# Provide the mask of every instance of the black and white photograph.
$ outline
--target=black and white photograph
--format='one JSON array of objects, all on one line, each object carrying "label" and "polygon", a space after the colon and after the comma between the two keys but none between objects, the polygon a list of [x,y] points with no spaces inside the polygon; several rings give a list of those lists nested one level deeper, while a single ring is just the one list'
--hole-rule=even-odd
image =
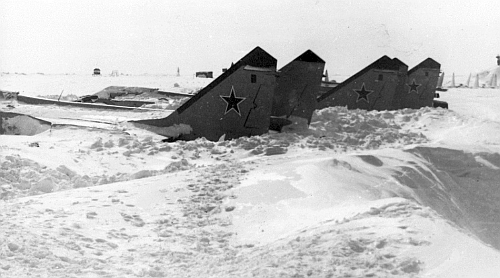
[{"label": "black and white photograph", "polygon": [[173,277],[229,278],[254,277],[317,277],[500,278],[500,5],[494,0],[461,1],[401,0],[264,0],[242,1],[216,0],[0,0],[0,278]]}]

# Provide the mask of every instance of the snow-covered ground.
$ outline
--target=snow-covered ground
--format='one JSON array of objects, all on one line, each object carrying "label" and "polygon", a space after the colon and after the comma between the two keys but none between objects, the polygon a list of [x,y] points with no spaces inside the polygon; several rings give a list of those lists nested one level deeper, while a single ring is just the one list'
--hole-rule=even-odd
[{"label": "snow-covered ground", "polygon": [[[172,111],[123,111],[117,112],[61,107],[0,104],[1,110],[32,115],[56,123],[51,129],[34,136],[0,136],[0,277],[498,277],[500,270],[500,89],[451,89],[441,93],[441,99],[449,103],[450,110],[428,108],[381,112],[351,111],[338,107],[316,111],[309,129],[291,126],[286,133],[275,133],[223,142],[196,141],[163,143],[158,135],[134,128],[126,120],[165,116]],[[78,76],[51,76],[50,82],[73,86],[71,93],[81,95],[92,93],[111,85],[145,86],[154,88],[171,87],[176,83],[185,88],[201,86],[205,80],[171,77],[120,77],[119,84],[111,77],[89,79]],[[27,92],[31,95],[48,95],[48,89],[36,94],[37,88],[50,87],[42,75],[10,76],[1,76],[0,89]]]}]

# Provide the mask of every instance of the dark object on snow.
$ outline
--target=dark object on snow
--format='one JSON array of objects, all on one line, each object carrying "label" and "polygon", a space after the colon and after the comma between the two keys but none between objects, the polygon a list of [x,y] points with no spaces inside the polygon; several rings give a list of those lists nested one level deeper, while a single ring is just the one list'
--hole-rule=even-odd
[{"label": "dark object on snow", "polygon": [[0,135],[24,135],[31,136],[45,131],[51,128],[51,122],[39,119],[28,115],[10,112],[6,112],[0,111]]},{"label": "dark object on snow", "polygon": [[275,88],[271,115],[274,117],[284,117],[288,119],[295,117],[301,118],[307,120],[307,124],[310,124],[313,112],[316,108],[316,102],[317,94],[320,89],[325,62],[311,50],[308,50],[302,54],[279,70],[279,74],[276,81],[277,83]]},{"label": "dark object on snow", "polygon": [[100,72],[100,69],[99,68],[95,68],[93,71],[93,74],[94,76],[102,74]]},{"label": "dark object on snow", "polygon": [[0,101],[1,99],[10,100],[15,100],[19,94],[19,92],[5,91],[0,90]]},{"label": "dark object on snow", "polygon": [[77,101],[80,102],[88,103],[92,103],[96,102],[96,101],[99,97],[96,95],[85,95],[87,96],[83,96]]},{"label": "dark object on snow", "polygon": [[118,100],[103,98],[101,98],[97,95],[87,95],[82,97],[78,100],[75,102],[90,103],[100,103],[108,105],[118,106],[131,107],[141,107],[144,105],[154,104],[154,102],[150,101],[128,100]]},{"label": "dark object on snow", "polygon": [[443,101],[435,100],[433,102],[433,107],[435,108],[440,107],[446,109],[448,109],[448,103]]},{"label": "dark object on snow", "polygon": [[195,76],[198,78],[213,78],[213,72],[211,71],[203,71],[201,72],[196,72]]},{"label": "dark object on snow", "polygon": [[283,127],[288,125],[292,124],[292,121],[288,120],[289,119],[275,117],[271,117],[270,120],[269,130],[278,131],[276,132],[281,132]]}]

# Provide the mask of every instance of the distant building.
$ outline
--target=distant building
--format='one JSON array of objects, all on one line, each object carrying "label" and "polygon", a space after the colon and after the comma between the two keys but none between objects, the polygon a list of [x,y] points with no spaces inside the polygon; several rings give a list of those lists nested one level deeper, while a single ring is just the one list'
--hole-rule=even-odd
[{"label": "distant building", "polygon": [[119,76],[119,74],[118,70],[113,70],[111,74],[111,76],[115,77]]},{"label": "distant building", "polygon": [[101,73],[100,74],[100,69],[99,68],[95,68],[93,71],[93,75],[100,75]]},{"label": "distant building", "polygon": [[498,55],[496,56],[497,60],[497,65],[500,66],[500,55]]},{"label": "distant building", "polygon": [[205,71],[203,72],[196,72],[195,76],[198,78],[213,78],[213,72],[211,71]]},{"label": "distant building", "polygon": [[[223,73],[227,71],[229,69],[227,68],[222,68],[222,71]],[[230,67],[233,67],[234,65],[234,63],[232,62]]]}]

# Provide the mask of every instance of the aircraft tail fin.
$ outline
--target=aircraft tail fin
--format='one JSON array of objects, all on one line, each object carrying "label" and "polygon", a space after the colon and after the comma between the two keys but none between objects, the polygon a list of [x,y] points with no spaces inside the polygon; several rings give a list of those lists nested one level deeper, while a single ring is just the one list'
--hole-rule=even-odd
[{"label": "aircraft tail fin", "polygon": [[392,59],[387,56],[383,56],[346,80],[317,98],[318,108],[323,108],[331,106],[347,106],[348,109],[385,110],[393,109],[393,98],[398,86],[404,83],[402,79],[406,74],[407,66],[398,59]]},{"label": "aircraft tail fin", "polygon": [[489,84],[491,88],[496,88],[497,86],[497,77],[496,73],[494,73],[491,78],[490,80],[490,84]]},{"label": "aircraft tail fin", "polygon": [[277,83],[274,95],[272,111],[271,115],[274,117],[282,117],[288,119],[295,117],[301,118],[306,120],[309,125],[313,112],[316,108],[316,98],[321,86],[325,62],[311,50],[308,50],[302,54],[279,70],[279,74],[277,78]]},{"label": "aircraft tail fin", "polygon": [[272,100],[276,82],[276,70],[277,60],[259,47],[256,47],[226,71],[168,116],[161,119],[150,119],[131,122],[136,126],[150,130],[175,140],[191,140],[202,137],[215,142],[221,138],[232,139],[244,136],[260,135],[267,132],[269,128]]},{"label": "aircraft tail fin", "polygon": [[400,109],[407,108],[418,109],[422,107],[430,107],[433,105],[433,101],[438,82],[440,70],[440,64],[431,58],[428,58],[423,61],[408,71],[406,81],[403,87],[398,89],[397,95],[395,97],[395,108]]},{"label": "aircraft tail fin", "polygon": [[479,88],[479,74],[476,74],[476,76],[473,88],[475,88],[475,89]]}]

